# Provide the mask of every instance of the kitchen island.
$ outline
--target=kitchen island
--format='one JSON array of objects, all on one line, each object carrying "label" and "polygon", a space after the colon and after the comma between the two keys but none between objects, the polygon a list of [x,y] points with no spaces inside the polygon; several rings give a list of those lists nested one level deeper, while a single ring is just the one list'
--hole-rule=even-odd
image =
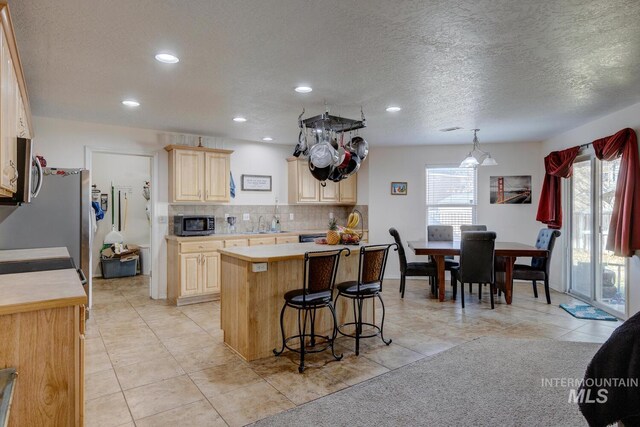
[{"label": "kitchen island", "polygon": [[[359,259],[359,246],[327,245],[320,245],[313,243],[294,243],[291,244],[242,247],[219,249],[221,256],[221,326],[224,332],[224,342],[247,361],[273,356],[272,350],[281,346],[281,335],[279,319],[286,291],[303,288],[304,256],[305,252],[320,251],[348,248],[351,252],[350,256],[342,255],[339,263],[336,284],[344,281],[357,279]],[[329,309],[318,310],[315,324],[317,333],[330,336],[333,322]],[[342,297],[335,308],[339,324],[354,321],[352,306]],[[286,337],[297,333],[297,323],[296,310],[287,309],[284,321]],[[375,308],[371,301],[366,301],[362,319],[370,323],[374,320]]]}]

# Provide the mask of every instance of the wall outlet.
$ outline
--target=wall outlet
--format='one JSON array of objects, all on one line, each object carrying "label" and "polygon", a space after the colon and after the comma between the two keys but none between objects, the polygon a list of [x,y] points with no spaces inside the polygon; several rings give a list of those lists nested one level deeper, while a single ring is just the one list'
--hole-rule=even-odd
[{"label": "wall outlet", "polygon": [[252,272],[256,273],[259,272],[266,272],[267,270],[268,264],[265,262],[261,263],[252,263]]},{"label": "wall outlet", "polygon": [[243,213],[243,221],[250,221],[250,214],[248,213]]},{"label": "wall outlet", "polygon": [[290,213],[289,216],[289,220],[292,221],[294,220],[294,213]]},{"label": "wall outlet", "polygon": [[330,220],[334,219],[334,213],[332,212],[329,213],[329,218]]},{"label": "wall outlet", "polygon": [[225,212],[224,217],[225,220],[228,219],[229,215],[230,214],[226,213]]}]

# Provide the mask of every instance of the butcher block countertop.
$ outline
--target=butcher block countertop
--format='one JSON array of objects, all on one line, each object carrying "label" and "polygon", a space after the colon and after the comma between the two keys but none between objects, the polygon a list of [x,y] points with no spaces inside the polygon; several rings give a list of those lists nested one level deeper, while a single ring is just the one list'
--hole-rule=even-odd
[{"label": "butcher block countertop", "polygon": [[[0,275],[0,315],[12,314],[16,313],[77,305],[87,304],[87,297],[77,273],[74,269],[59,270],[6,274]],[[66,248],[41,248],[33,249],[0,251],[0,261],[6,262],[31,261],[41,259],[70,257]]]},{"label": "butcher block countertop", "polygon": [[66,247],[53,247],[49,248],[22,249],[10,250],[0,250],[0,262],[7,262],[28,261],[41,259],[60,258],[67,258],[70,256]]},{"label": "butcher block countertop", "polygon": [[325,245],[313,243],[293,243],[291,244],[256,246],[227,248],[217,250],[221,254],[236,258],[250,262],[273,262],[294,259],[303,259],[306,252],[321,251],[329,251],[344,248],[350,249],[352,255],[357,257],[360,245]]}]

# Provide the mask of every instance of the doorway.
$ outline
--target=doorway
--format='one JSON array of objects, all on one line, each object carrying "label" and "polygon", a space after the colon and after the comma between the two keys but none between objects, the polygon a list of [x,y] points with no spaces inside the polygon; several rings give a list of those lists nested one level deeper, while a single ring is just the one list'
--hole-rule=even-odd
[{"label": "doorway", "polygon": [[577,158],[574,164],[573,176],[570,181],[569,203],[570,209],[570,251],[569,292],[606,311],[620,317],[626,317],[627,285],[627,262],[626,258],[616,256],[606,249],[608,230],[612,212],[616,185],[620,166],[620,160],[603,162],[590,155],[584,155]]},{"label": "doorway", "polygon": [[90,304],[93,304],[93,278],[102,277],[101,250],[113,240],[113,232],[120,236],[124,244],[138,247],[140,256],[139,262],[134,262],[136,276],[131,277],[133,267],[130,263],[123,269],[118,263],[111,263],[108,272],[111,278],[121,274],[126,274],[125,281],[130,277],[149,284],[148,295],[153,296],[152,271],[154,267],[152,258],[153,226],[153,204],[155,196],[153,191],[154,171],[157,166],[157,156],[153,154],[143,154],[120,152],[114,152],[107,150],[91,150],[87,148],[86,162],[91,171],[92,200],[98,203],[104,212],[104,217],[93,226],[91,241],[91,263]]}]

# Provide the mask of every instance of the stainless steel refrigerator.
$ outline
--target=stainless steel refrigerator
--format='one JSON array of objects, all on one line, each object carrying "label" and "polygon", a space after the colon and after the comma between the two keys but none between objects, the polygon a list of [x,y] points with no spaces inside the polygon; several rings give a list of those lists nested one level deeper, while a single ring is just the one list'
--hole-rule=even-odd
[{"label": "stainless steel refrigerator", "polygon": [[16,249],[46,247],[67,247],[77,266],[81,268],[86,277],[90,277],[90,238],[92,210],[91,205],[90,176],[89,171],[78,169],[67,169],[45,168],[42,187],[37,197],[28,204],[20,206],[0,206],[0,249]]}]

